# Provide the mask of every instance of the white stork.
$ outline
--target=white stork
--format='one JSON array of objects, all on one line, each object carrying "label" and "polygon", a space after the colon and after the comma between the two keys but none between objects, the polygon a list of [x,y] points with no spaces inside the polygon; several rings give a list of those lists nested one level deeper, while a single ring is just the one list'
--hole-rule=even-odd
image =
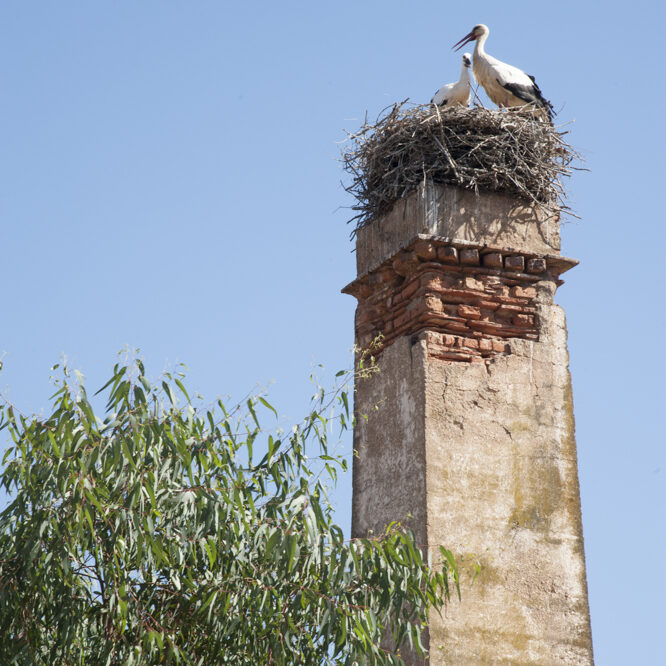
[{"label": "white stork", "polygon": [[469,69],[472,63],[470,53],[464,53],[462,57],[462,66],[459,80],[454,83],[450,83],[443,86],[436,92],[431,100],[431,104],[444,107],[447,106],[461,105],[465,107],[469,106],[471,88],[470,83]]},{"label": "white stork", "polygon": [[478,24],[453,47],[456,51],[469,42],[476,40],[473,58],[473,73],[475,77],[483,87],[490,99],[500,107],[508,107],[530,105],[543,109],[551,121],[553,114],[552,104],[544,98],[534,78],[517,68],[502,62],[487,54],[483,48],[490,31],[486,25]]}]

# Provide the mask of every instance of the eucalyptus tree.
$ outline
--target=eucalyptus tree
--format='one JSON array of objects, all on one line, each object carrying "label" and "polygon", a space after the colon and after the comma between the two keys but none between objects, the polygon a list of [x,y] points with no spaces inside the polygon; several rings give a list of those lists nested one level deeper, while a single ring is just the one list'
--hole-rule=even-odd
[{"label": "eucalyptus tree", "polygon": [[286,432],[275,427],[277,411],[260,395],[229,409],[222,401],[204,407],[189,398],[181,374],[169,374],[151,385],[140,361],[116,365],[99,398],[88,399],[83,382],[63,373],[46,416],[26,416],[6,402],[0,406],[0,427],[9,443],[0,478],[9,500],[0,517],[0,664],[327,664],[402,664],[399,645],[420,651],[422,633],[430,610],[441,608],[458,576],[450,553],[442,549],[442,562],[431,568],[409,533],[396,525],[374,538],[345,541],[325,492],[345,463],[331,444],[350,423],[344,376],[332,391],[318,391],[306,419]]}]

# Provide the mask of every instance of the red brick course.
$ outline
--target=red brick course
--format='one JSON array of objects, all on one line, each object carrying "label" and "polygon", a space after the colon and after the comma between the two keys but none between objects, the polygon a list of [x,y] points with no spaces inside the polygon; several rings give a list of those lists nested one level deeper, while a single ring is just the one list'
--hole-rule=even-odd
[{"label": "red brick course", "polygon": [[539,323],[536,310],[536,283],[544,279],[557,280],[560,270],[554,276],[546,272],[550,267],[546,258],[516,253],[503,253],[468,247],[456,247],[444,241],[419,239],[372,272],[356,280],[344,290],[358,297],[356,321],[357,344],[365,348],[380,334],[384,335],[383,347],[402,335],[412,336],[425,331],[429,354],[443,360],[472,362],[509,352],[508,338],[539,340]]}]

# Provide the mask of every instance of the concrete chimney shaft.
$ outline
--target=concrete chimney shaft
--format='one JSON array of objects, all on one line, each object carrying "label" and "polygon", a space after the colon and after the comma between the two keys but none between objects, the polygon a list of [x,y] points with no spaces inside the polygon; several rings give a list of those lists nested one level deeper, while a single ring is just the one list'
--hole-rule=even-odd
[{"label": "concrete chimney shaft", "polygon": [[441,544],[454,551],[461,567],[462,602],[452,598],[441,618],[433,613],[429,630],[430,665],[437,666],[496,664],[593,664],[583,545],[572,396],[564,312],[553,300],[560,275],[578,262],[560,256],[559,221],[503,194],[466,192],[456,187],[428,185],[397,203],[390,214],[360,229],[357,235],[357,279],[342,291],[358,297],[355,326],[357,343],[365,347],[381,332],[384,346],[378,356],[379,374],[357,383],[355,394],[356,429],[354,439],[352,534],[356,537],[379,532],[395,519],[409,525],[436,562]]}]

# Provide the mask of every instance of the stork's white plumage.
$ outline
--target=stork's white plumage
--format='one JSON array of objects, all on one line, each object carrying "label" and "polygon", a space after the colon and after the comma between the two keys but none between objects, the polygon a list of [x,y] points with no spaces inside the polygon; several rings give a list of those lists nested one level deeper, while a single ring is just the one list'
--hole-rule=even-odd
[{"label": "stork's white plumage", "polygon": [[478,24],[452,48],[457,50],[469,42],[476,40],[473,58],[473,72],[476,79],[483,87],[490,99],[500,107],[509,107],[531,105],[543,109],[552,121],[553,108],[551,103],[543,97],[541,91],[534,78],[518,68],[502,62],[487,54],[484,49],[485,42],[489,34],[489,30],[486,25]]},{"label": "stork's white plumage", "polygon": [[431,103],[440,106],[448,106],[461,105],[465,107],[469,106],[471,88],[470,83],[469,69],[472,63],[471,56],[469,53],[464,53],[462,57],[462,66],[459,80],[454,83],[450,83],[443,86],[437,91],[431,100]]}]

